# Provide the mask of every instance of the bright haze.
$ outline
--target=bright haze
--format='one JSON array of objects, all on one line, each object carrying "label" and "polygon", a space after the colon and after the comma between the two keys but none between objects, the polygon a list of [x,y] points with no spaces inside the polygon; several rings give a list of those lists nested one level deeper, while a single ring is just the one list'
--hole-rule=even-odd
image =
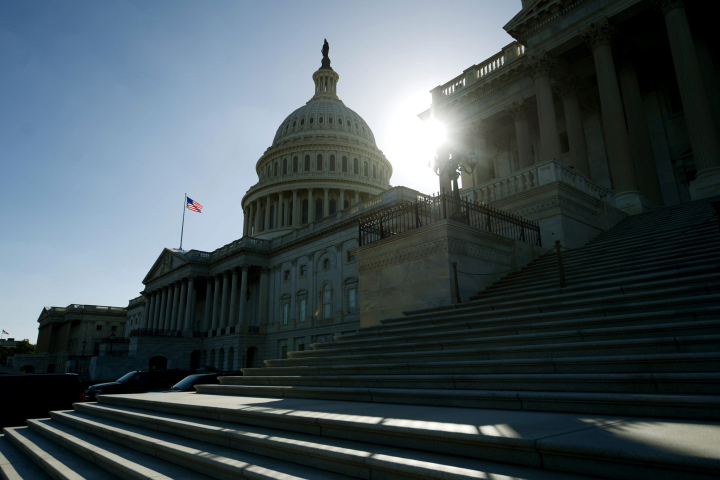
[{"label": "bright haze", "polygon": [[0,191],[3,197],[0,230],[0,327],[17,339],[37,340],[37,318],[44,306],[66,306],[71,303],[124,306],[144,288],[141,282],[164,247],[179,248],[184,192],[204,206],[201,214],[186,211],[183,248],[212,251],[242,236],[241,197],[257,180],[254,164],[270,144],[279,125],[288,114],[308,101],[313,93],[312,73],[320,67],[323,38],[328,39],[333,70],[339,73],[338,96],[370,124],[378,145],[395,167],[391,182],[430,193],[437,190],[437,178],[427,165],[432,153],[416,115],[430,107],[430,90],[496,53],[513,40],[501,29],[521,8],[521,0],[427,1],[184,1],[88,2],[0,2]]}]

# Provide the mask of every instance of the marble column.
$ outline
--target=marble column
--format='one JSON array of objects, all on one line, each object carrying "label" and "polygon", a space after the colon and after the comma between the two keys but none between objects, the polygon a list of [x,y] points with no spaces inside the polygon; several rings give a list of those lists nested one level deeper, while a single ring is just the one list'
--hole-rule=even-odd
[{"label": "marble column", "polygon": [[720,131],[720,89],[718,86],[718,80],[709,45],[705,38],[696,35],[694,38],[700,71],[702,76],[705,89],[711,109],[716,131]]},{"label": "marble column", "polygon": [[[473,173],[475,185],[485,183],[493,179],[493,169],[490,163],[489,154],[488,138],[490,130],[490,125],[485,121],[479,120],[471,123],[469,134],[473,139],[475,154],[478,160],[477,165]],[[450,193],[451,187],[451,179],[445,175],[446,179],[441,179],[441,189],[445,189],[446,193]],[[447,158],[447,153],[440,154]]]},{"label": "marble column", "polygon": [[222,290],[221,289],[221,275],[216,275],[214,278],[214,293],[213,297],[212,318],[211,330],[215,330],[219,327],[220,313],[220,302]]},{"label": "marble column", "polygon": [[223,272],[222,277],[223,277],[222,288],[221,312],[219,324],[219,328],[224,328],[229,325],[228,320],[229,313],[230,291],[230,276],[228,272]]},{"label": "marble column", "polygon": [[168,286],[164,286],[162,293],[161,308],[159,317],[158,322],[158,329],[160,330],[165,329],[165,320],[167,316],[168,308],[168,298],[171,294],[170,290],[169,290]]},{"label": "marble column", "polygon": [[279,222],[276,222],[276,228],[287,227],[287,210],[284,197],[282,190],[278,195],[279,199],[278,200],[278,214]]},{"label": "marble column", "polygon": [[690,185],[690,193],[693,200],[720,194],[720,143],[716,134],[710,102],[705,88],[695,47],[682,0],[652,0],[664,17],[683,106],[687,128],[697,171],[696,178]]},{"label": "marble column", "polygon": [[140,328],[146,329],[151,320],[152,305],[153,301],[153,297],[151,292],[146,292],[145,296],[146,298],[144,313],[144,316],[142,324]]},{"label": "marble column", "polygon": [[569,147],[570,151],[570,163],[573,168],[589,177],[590,177],[590,167],[589,163],[582,115],[579,103],[579,93],[582,88],[578,79],[573,74],[560,81],[557,90],[563,102]]},{"label": "marble column", "polygon": [[183,330],[188,331],[192,331],[193,327],[192,322],[194,310],[193,308],[194,284],[194,279],[195,277],[191,275],[188,280],[188,288],[187,286],[188,293],[186,303],[184,323]]},{"label": "marble column", "polygon": [[159,329],[159,321],[161,309],[162,301],[162,290],[156,290],[154,294],[155,300],[154,304],[153,319],[152,326],[151,324],[150,328],[155,329]]},{"label": "marble column", "polygon": [[526,60],[526,66],[534,81],[535,85],[540,134],[540,148],[539,163],[554,158],[560,160],[561,150],[558,132],[556,115],[551,84],[551,71],[555,64],[555,60],[544,51],[537,54],[529,55]]},{"label": "marble column", "polygon": [[506,111],[514,120],[519,161],[519,169],[527,168],[533,165],[532,146],[530,136],[530,131],[528,121],[528,108],[524,98],[520,100],[512,103],[506,107]]},{"label": "marble column", "polygon": [[187,304],[187,297],[188,299],[187,290],[188,287],[186,278],[181,281],[181,286],[179,304],[177,320],[175,328],[177,330],[184,330],[185,313]]},{"label": "marble column", "polygon": [[263,231],[269,231],[270,229],[270,217],[271,203],[270,194],[265,195],[265,207],[264,222],[264,226]]},{"label": "marble column", "polygon": [[237,310],[238,279],[238,274],[237,269],[232,269],[232,277],[230,299],[228,325],[234,325],[238,323],[236,318]]},{"label": "marble column", "polygon": [[298,198],[297,189],[293,189],[292,192],[293,196],[292,197],[292,226],[297,227],[301,225],[301,220],[298,214],[299,209],[298,204]]},{"label": "marble column", "polygon": [[609,22],[605,19],[582,32],[581,36],[592,50],[595,63],[602,114],[611,174],[616,195],[615,200],[618,208],[630,214],[635,214],[644,212],[643,200],[639,190],[632,159],[624,112],[618,84],[611,45],[611,38],[612,32]]},{"label": "marble column", "polygon": [[260,227],[261,225],[261,208],[260,201],[259,199],[255,201],[255,210],[254,221],[255,225],[254,230],[254,235],[258,235],[261,231]]},{"label": "marble column", "polygon": [[635,161],[635,171],[640,191],[644,198],[653,206],[662,206],[663,202],[660,184],[653,151],[650,134],[636,72],[634,68],[627,57],[620,63],[619,76],[628,129],[631,152]]},{"label": "marble column", "polygon": [[274,210],[273,215],[272,226],[273,224],[273,229],[277,229],[276,230],[280,228],[280,224],[279,222],[281,218],[280,213],[280,202],[279,197],[278,199],[273,201]]},{"label": "marble column", "polygon": [[246,309],[248,285],[248,270],[249,268],[246,264],[241,267],[240,297],[239,305],[239,309],[238,324],[246,323],[245,313]]},{"label": "marble column", "polygon": [[329,214],[329,188],[323,188],[323,217],[327,217]]},{"label": "marble column", "polygon": [[177,330],[177,324],[178,314],[180,291],[180,285],[179,281],[174,283],[173,296],[172,309],[170,319],[170,323],[169,330]]},{"label": "marble column", "polygon": [[308,223],[312,223],[316,220],[315,217],[315,208],[313,195],[313,191],[312,187],[307,189],[308,195]]},{"label": "marble column", "polygon": [[211,325],[212,309],[213,277],[206,277],[206,287],[205,308],[203,320],[203,326],[202,330],[206,331],[210,330]]},{"label": "marble column", "polygon": [[246,207],[243,211],[243,236],[247,236],[248,234],[249,213],[250,208]]}]

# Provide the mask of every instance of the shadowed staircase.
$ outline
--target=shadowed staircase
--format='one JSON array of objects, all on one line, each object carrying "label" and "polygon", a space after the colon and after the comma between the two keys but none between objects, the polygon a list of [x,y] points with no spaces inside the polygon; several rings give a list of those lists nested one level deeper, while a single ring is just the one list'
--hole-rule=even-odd
[{"label": "shadowed staircase", "polygon": [[98,404],[77,404],[73,412],[53,412],[51,420],[31,420],[28,427],[6,429],[0,444],[0,472],[31,458],[49,473],[82,460],[89,479],[97,468],[124,478],[273,478],[445,478],[580,478],[605,477],[634,479],[719,478],[720,470],[720,229],[709,199],[629,217],[582,248],[562,253],[567,286],[560,289],[557,254],[553,251],[493,285],[472,300],[453,307],[415,311],[300,352],[291,352],[288,359],[267,360],[267,368],[244,369],[245,377],[223,377],[220,385],[197,386],[198,393],[101,396]]}]

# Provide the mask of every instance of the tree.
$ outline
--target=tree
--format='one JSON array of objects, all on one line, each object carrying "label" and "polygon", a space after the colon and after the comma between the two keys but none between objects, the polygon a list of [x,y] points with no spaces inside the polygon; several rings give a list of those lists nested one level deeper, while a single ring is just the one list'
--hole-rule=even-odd
[{"label": "tree", "polygon": [[16,341],[16,345],[13,350],[12,354],[35,354],[36,345],[30,343],[28,339],[23,339],[25,340]]}]

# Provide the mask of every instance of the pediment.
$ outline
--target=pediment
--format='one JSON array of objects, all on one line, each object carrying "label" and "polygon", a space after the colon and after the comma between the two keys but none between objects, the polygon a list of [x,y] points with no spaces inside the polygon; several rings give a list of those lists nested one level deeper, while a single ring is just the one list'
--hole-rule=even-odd
[{"label": "pediment", "polygon": [[163,276],[169,272],[183,266],[189,262],[181,253],[165,248],[159,256],[146,276],[143,281],[144,285],[155,279]]}]

